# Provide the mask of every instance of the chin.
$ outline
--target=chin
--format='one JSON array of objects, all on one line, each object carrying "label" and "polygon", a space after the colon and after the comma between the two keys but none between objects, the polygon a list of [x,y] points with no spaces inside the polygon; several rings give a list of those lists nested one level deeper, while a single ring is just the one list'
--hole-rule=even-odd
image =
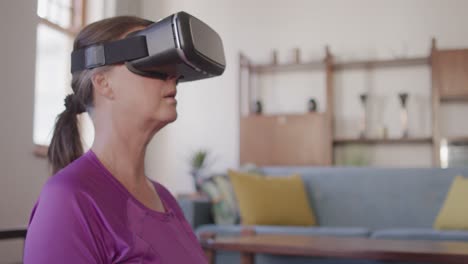
[{"label": "chin", "polygon": [[177,113],[168,121],[171,123],[175,121],[176,121],[178,116]]},{"label": "chin", "polygon": [[171,123],[177,120],[178,115],[176,111],[173,111],[175,112],[165,115],[165,116],[162,120],[167,123]]}]

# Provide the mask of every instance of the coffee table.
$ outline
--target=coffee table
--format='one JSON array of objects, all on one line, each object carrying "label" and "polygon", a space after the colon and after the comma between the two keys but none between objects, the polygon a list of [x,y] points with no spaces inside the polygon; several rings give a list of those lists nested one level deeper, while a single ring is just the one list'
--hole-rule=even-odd
[{"label": "coffee table", "polygon": [[464,263],[468,263],[468,243],[460,242],[411,241],[409,240],[385,240],[362,238],[347,238],[291,235],[259,235],[255,235],[235,237],[224,237],[212,239],[204,237],[201,242],[207,256],[210,264],[214,264],[214,255],[217,250],[230,251],[237,251],[241,253],[241,264],[254,264],[254,255],[260,253],[265,254],[298,256],[357,259],[399,261],[407,261],[450,264],[455,263],[459,264]]}]

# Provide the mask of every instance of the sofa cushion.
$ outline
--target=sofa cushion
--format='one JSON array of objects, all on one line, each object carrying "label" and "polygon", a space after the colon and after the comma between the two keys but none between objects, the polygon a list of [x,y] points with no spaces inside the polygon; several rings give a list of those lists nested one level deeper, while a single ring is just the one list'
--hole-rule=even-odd
[{"label": "sofa cushion", "polygon": [[468,230],[468,178],[457,176],[454,180],[448,193],[444,203],[434,224],[434,228],[438,229],[455,230]]},{"label": "sofa cushion", "polygon": [[270,175],[286,175],[296,173],[301,175],[308,192],[309,198],[318,222],[319,226],[329,226],[366,227],[373,229],[414,227],[415,228],[432,228],[438,212],[442,205],[454,177],[458,175],[468,175],[468,168],[415,168],[411,169],[397,168],[345,168],[335,167],[331,168],[309,167],[262,167],[263,173]]},{"label": "sofa cushion", "polygon": [[214,219],[215,224],[239,224],[239,212],[232,187],[228,177],[224,175],[213,175],[210,179],[206,180],[201,184],[201,188],[204,193],[208,194],[212,202],[212,212]]},{"label": "sofa cushion", "polygon": [[233,171],[229,169],[229,174],[234,191],[239,205],[241,217],[241,223],[244,225],[281,225],[308,226],[315,225],[315,216],[310,205],[302,179],[299,175],[294,175],[286,177],[271,177]]},{"label": "sofa cushion", "polygon": [[371,233],[371,238],[379,239],[412,240],[429,240],[452,241],[468,241],[468,231],[459,231],[455,230],[445,231],[437,230],[426,228],[400,228],[396,229],[389,229],[377,230]]},{"label": "sofa cushion", "polygon": [[[325,236],[348,237],[369,237],[371,232],[368,228],[346,227],[336,227],[332,228],[322,227],[305,227],[283,226],[250,226],[248,227],[254,230],[256,234],[279,234],[298,235]],[[217,225],[212,224],[208,225],[203,225],[196,229],[196,233],[199,238],[202,232],[210,232],[214,233],[218,236],[239,236],[244,227],[239,225]]]}]

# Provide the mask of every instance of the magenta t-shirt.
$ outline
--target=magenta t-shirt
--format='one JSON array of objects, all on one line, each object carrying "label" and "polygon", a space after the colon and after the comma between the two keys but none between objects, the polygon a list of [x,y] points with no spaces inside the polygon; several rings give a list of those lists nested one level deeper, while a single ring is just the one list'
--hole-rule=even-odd
[{"label": "magenta t-shirt", "polygon": [[191,263],[196,264],[207,263],[204,253],[190,226],[185,219],[175,198],[161,184],[153,183],[165,207],[165,213],[149,209],[141,203],[105,168],[92,151],[88,152],[52,177],[46,183],[32,212],[25,243],[24,264],[42,264],[123,263],[127,264],[132,263]]}]

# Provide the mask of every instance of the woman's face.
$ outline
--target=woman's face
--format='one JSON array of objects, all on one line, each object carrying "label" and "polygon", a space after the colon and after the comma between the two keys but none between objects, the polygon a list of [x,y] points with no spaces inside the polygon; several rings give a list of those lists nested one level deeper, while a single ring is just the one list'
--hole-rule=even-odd
[{"label": "woman's face", "polygon": [[107,73],[109,83],[112,88],[114,96],[113,111],[117,112],[119,117],[126,118],[129,124],[142,121],[146,125],[153,125],[155,122],[163,125],[173,122],[177,119],[177,113],[176,108],[177,102],[175,98],[177,92],[176,85],[176,77],[171,77],[166,80],[145,77],[133,73],[128,70],[125,65],[118,65],[111,68]]}]

